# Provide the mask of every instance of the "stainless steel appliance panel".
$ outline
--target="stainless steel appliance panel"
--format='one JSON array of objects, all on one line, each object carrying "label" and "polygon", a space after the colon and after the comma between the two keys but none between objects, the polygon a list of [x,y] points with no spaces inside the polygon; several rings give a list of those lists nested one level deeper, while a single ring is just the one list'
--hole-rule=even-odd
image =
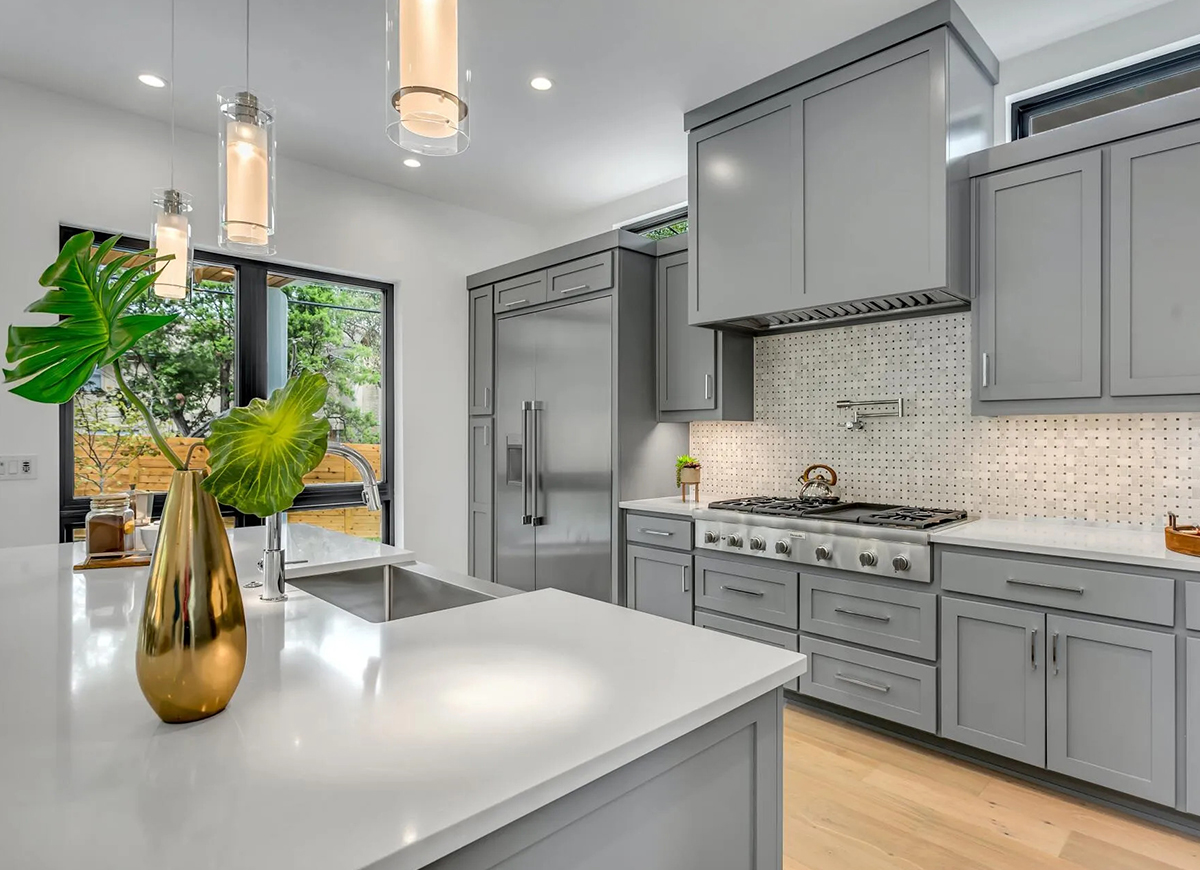
[{"label": "stainless steel appliance panel", "polygon": [[536,331],[537,357],[531,431],[533,445],[530,455],[535,522],[535,588],[553,587],[608,602],[612,587],[612,404],[613,365],[612,356],[613,298],[603,297],[559,307],[514,319],[531,321]]},{"label": "stainless steel appliance panel", "polygon": [[524,406],[534,398],[538,329],[538,314],[496,320],[495,340],[496,363],[495,382],[495,447],[494,526],[495,530],[494,579],[500,584],[527,591],[535,589],[535,527],[525,521],[529,507],[531,478],[527,445],[529,413]]}]

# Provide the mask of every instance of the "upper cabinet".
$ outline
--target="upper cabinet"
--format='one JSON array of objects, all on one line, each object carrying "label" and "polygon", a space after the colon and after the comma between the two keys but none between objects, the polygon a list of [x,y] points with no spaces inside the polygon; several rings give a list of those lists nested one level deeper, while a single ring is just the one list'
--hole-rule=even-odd
[{"label": "upper cabinet", "polygon": [[1001,146],[971,158],[975,202],[971,224],[974,248],[974,411],[982,414],[1192,411],[1200,394],[1200,344],[1191,337],[1200,312],[1194,277],[1200,267],[1200,100],[1182,94]]},{"label": "upper cabinet", "polygon": [[660,256],[657,262],[657,337],[656,341],[658,417],[661,421],[682,422],[698,420],[753,420],[753,338],[744,334],[720,333],[708,328],[688,325],[688,251],[682,250]]},{"label": "upper cabinet", "polygon": [[[760,93],[781,77],[801,82],[690,129],[689,146],[691,288],[688,313],[692,324],[763,332],[793,329],[966,305],[969,246],[955,222],[965,225],[969,201],[964,155],[991,142],[993,73],[975,59],[987,49],[979,42],[972,53],[948,22],[880,50],[867,50],[888,37],[876,31],[841,47],[833,60],[822,55],[801,66],[811,70],[833,67],[820,76],[787,71],[757,84]],[[889,33],[905,34],[899,19]]]},{"label": "upper cabinet", "polygon": [[491,285],[469,291],[469,415],[493,415],[493,362],[493,288]]}]

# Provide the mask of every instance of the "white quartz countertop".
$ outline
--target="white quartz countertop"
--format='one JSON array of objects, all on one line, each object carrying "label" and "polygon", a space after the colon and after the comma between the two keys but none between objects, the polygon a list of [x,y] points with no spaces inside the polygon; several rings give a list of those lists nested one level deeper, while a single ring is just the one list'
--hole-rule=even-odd
[{"label": "white quartz countertop", "polygon": [[1056,519],[1024,519],[1020,520],[978,519],[940,531],[932,530],[932,543],[1003,550],[1030,554],[1056,556],[1195,572],[1200,572],[1200,558],[1176,553],[1166,548],[1162,529]]},{"label": "white quartz countertop", "polygon": [[[804,671],[803,656],[548,589],[382,624],[369,623],[293,587],[283,604],[267,604],[246,590],[249,652],[245,675],[227,710],[208,720],[178,727],[161,724],[142,697],[134,673],[134,648],[147,568],[74,572],[72,545],[0,549],[0,840],[4,865],[24,868],[115,868],[347,870],[386,861],[387,868],[420,868],[789,681]],[[289,558],[310,558],[291,573],[313,573],[340,554],[355,565],[411,558],[395,548],[347,542],[343,536],[292,525]],[[235,557],[243,581],[254,568],[262,531],[248,528],[234,533]]]},{"label": "white quartz countertop", "polygon": [[618,505],[621,509],[651,513],[679,515],[692,518],[698,512],[707,510],[710,503],[734,498],[737,496],[713,495],[703,495],[699,501],[681,501],[679,495],[669,497],[621,501]]}]

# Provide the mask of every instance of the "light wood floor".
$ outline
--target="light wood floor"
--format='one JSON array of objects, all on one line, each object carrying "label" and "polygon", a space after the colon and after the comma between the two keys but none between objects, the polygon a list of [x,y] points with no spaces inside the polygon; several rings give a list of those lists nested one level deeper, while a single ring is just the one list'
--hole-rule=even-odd
[{"label": "light wood floor", "polygon": [[1200,870],[1200,841],[1087,804],[849,725],[788,707],[785,713],[784,758],[784,870],[1098,870]]}]

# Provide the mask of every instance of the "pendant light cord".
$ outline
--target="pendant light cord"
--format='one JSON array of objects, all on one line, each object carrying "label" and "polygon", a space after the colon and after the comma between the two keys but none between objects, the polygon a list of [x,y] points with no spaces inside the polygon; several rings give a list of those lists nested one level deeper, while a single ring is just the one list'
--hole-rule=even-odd
[{"label": "pendant light cord", "polygon": [[246,92],[250,93],[250,0],[246,0],[246,38],[245,43],[246,65]]},{"label": "pendant light cord", "polygon": [[174,180],[175,156],[175,96],[174,92],[175,78],[175,32],[176,28],[175,19],[176,6],[175,0],[171,0],[170,32],[170,140],[169,167],[170,187],[173,191],[175,187]]}]

